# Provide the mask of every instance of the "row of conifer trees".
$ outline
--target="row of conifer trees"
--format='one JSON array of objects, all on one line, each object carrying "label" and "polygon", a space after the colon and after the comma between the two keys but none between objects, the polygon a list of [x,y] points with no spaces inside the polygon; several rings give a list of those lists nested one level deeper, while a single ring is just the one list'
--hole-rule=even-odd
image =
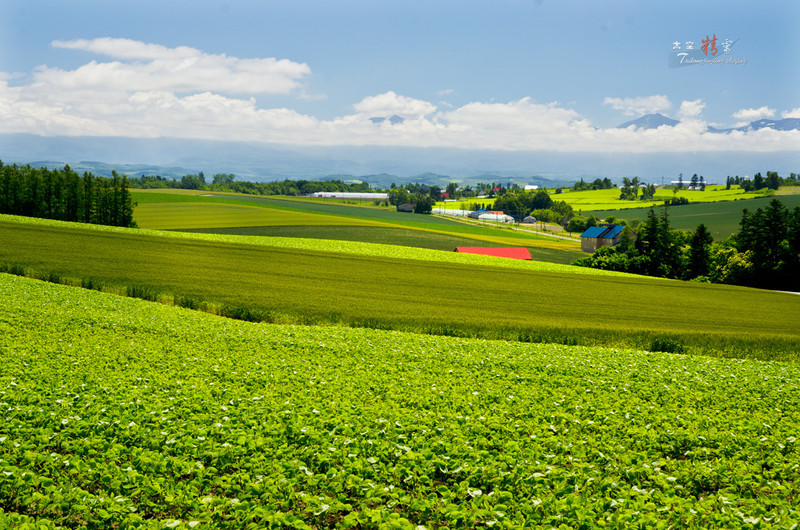
[{"label": "row of conifer trees", "polygon": [[0,160],[0,213],[77,222],[130,227],[135,225],[133,218],[133,202],[128,188],[129,184],[126,175],[119,176],[114,170],[111,177],[99,177],[85,171],[81,177],[67,165],[62,169],[35,168],[28,165],[4,165]]}]

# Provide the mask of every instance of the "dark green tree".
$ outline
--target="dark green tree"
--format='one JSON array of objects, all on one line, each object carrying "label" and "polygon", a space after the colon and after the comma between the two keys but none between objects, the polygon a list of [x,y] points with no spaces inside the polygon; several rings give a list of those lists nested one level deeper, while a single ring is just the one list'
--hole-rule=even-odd
[{"label": "dark green tree", "polygon": [[709,271],[711,256],[711,246],[713,242],[713,238],[707,228],[704,224],[700,224],[695,231],[691,239],[689,248],[686,279],[691,279],[701,276],[709,276]]},{"label": "dark green tree", "polygon": [[754,175],[753,180],[753,189],[757,191],[765,187],[766,187],[766,185],[765,181],[760,172],[759,172]]},{"label": "dark green tree", "polygon": [[768,171],[766,175],[767,175],[765,182],[765,186],[769,189],[776,190],[780,187],[780,178],[777,172],[772,171]]},{"label": "dark green tree", "polygon": [[215,174],[212,179],[212,185],[225,184],[229,184],[233,182],[235,178],[235,174]]},{"label": "dark green tree", "polygon": [[553,201],[549,194],[544,190],[539,190],[531,196],[529,196],[529,200],[525,201],[525,205],[529,210],[542,209],[548,209],[553,205]]},{"label": "dark green tree", "polygon": [[420,196],[414,206],[414,213],[423,214],[429,214],[432,212],[432,208],[435,203],[429,196]]}]

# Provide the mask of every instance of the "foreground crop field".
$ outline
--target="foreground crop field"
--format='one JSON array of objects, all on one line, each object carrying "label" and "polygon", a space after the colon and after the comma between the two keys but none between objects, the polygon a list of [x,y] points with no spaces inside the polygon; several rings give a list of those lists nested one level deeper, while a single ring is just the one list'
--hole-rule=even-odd
[{"label": "foreground crop field", "polygon": [[2,216],[0,220],[0,265],[19,267],[38,275],[70,278],[123,291],[134,287],[168,300],[185,298],[219,307],[233,307],[223,313],[272,322],[326,324],[412,331],[433,334],[591,345],[600,344],[778,360],[799,360],[800,336],[796,315],[800,314],[800,296],[738,287],[663,280],[568,266],[363,243],[159,232],[89,226]]},{"label": "foreground crop field", "polygon": [[238,322],[192,311],[0,274],[0,528],[35,522],[38,528],[172,527],[279,528],[605,527],[616,528],[791,528],[800,521],[797,434],[800,430],[800,365],[646,353],[634,351],[433,337],[375,330],[283,326]]}]

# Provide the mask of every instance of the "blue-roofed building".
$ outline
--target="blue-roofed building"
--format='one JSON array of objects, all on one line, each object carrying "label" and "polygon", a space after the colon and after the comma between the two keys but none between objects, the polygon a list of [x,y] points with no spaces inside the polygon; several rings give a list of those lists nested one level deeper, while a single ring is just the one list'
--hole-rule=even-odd
[{"label": "blue-roofed building", "polygon": [[613,225],[602,225],[589,228],[581,234],[581,251],[592,253],[602,246],[614,246],[618,244],[624,228],[623,226],[611,224]]}]

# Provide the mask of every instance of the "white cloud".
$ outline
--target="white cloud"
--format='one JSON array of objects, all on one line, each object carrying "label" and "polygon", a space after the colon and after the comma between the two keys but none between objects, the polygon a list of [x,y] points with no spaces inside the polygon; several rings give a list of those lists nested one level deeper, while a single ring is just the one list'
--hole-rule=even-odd
[{"label": "white cloud", "polygon": [[687,118],[694,118],[700,115],[706,106],[702,99],[698,99],[693,101],[683,101],[678,112],[679,116]]},{"label": "white cloud", "polygon": [[143,90],[162,90],[180,92],[218,91],[228,93],[271,94],[285,94],[301,87],[302,80],[312,72],[308,65],[284,59],[268,58],[245,59],[219,54],[208,54],[190,47],[171,48],[127,39],[100,38],[92,40],[54,41],[53,47],[81,50],[108,56],[116,60],[109,62],[92,61],[74,70],[64,70],[42,66],[34,72],[34,81],[67,90],[86,89],[117,90],[131,92]]},{"label": "white cloud", "polygon": [[439,90],[437,93],[437,95],[442,96],[451,95],[455,93],[455,90],[453,89],[442,89],[444,90]]},{"label": "white cloud", "polygon": [[798,107],[790,111],[785,111],[781,113],[782,118],[800,118],[800,107]]},{"label": "white cloud", "polygon": [[746,123],[764,118],[775,116],[775,110],[766,106],[758,108],[741,109],[733,114],[732,117]]},{"label": "white cloud", "polygon": [[[683,101],[678,112],[689,118],[674,127],[664,127],[654,130],[596,129],[584,115],[558,102],[538,103],[528,97],[508,102],[474,101],[457,107],[408,97],[391,91],[362,98],[348,114],[325,120],[287,108],[267,108],[253,96],[283,90],[302,98],[305,94],[302,82],[310,69],[305,65],[285,60],[286,70],[279,68],[280,61],[259,59],[245,60],[209,54],[187,47],[172,48],[121,39],[97,39],[90,41],[70,41],[57,46],[109,55],[117,60],[103,64],[92,61],[70,72],[41,66],[29,81],[11,85],[12,76],[0,72],[0,132],[46,135],[100,135],[134,137],[173,137],[325,145],[384,145],[452,147],[475,149],[576,151],[630,153],[696,151],[800,151],[800,131],[761,130],[723,134],[706,134],[706,123],[698,118],[705,106],[702,100]],[[605,103],[623,111],[640,113],[665,110],[671,106],[665,95],[645,98],[607,98]],[[372,123],[367,117],[401,115],[406,120],[392,125]],[[263,74],[280,82],[257,81],[250,86],[248,81]],[[140,74],[149,82],[130,81]],[[233,78],[220,82],[216,75]],[[784,115],[800,112],[797,108]]]},{"label": "white cloud", "polygon": [[654,96],[627,98],[619,98],[605,97],[603,104],[611,106],[614,110],[618,110],[629,116],[637,116],[652,113],[659,113],[669,110],[673,105],[666,96],[662,95],[652,95]]},{"label": "white cloud", "polygon": [[431,113],[436,110],[436,106],[428,102],[399,95],[392,91],[389,91],[379,95],[366,97],[361,101],[352,106],[360,113],[375,116],[380,116],[387,117],[395,114],[403,117],[416,116],[423,116]]},{"label": "white cloud", "polygon": [[458,145],[459,139],[471,145],[491,149],[538,149],[573,150],[572,146],[580,145],[581,137],[592,133],[591,123],[575,111],[563,108],[556,102],[545,104],[537,104],[529,97],[507,103],[495,103],[472,102],[456,109],[439,114],[437,118],[446,128],[439,136],[446,134],[452,145]]}]

